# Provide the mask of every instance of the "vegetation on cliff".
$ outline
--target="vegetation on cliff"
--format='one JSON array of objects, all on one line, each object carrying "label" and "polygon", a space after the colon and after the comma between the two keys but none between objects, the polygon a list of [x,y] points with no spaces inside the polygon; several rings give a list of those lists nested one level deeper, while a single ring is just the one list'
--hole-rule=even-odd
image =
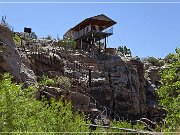
[{"label": "vegetation on cliff", "polygon": [[[22,85],[17,84],[12,82],[12,77],[8,74],[3,74],[0,83],[0,96],[1,94],[0,103],[1,107],[0,108],[0,132],[13,132],[18,134],[24,132],[28,134],[40,132],[51,132],[51,134],[55,134],[57,132],[84,132],[92,132],[98,134],[101,132],[105,133],[110,132],[120,132],[119,128],[123,128],[121,127],[128,128],[139,129],[143,129],[143,126],[138,124],[134,125],[130,123],[126,122],[111,122],[111,127],[117,127],[115,128],[107,128],[97,127],[96,130],[91,130],[90,126],[85,124],[90,124],[90,121],[86,118],[84,114],[80,114],[77,112],[73,112],[71,107],[71,103],[65,103],[65,104],[61,101],[58,102],[52,99],[49,103],[44,97],[43,101],[39,101],[34,98],[35,88],[29,87],[26,89],[22,89]],[[43,80],[51,80],[47,78]]]},{"label": "vegetation on cliff", "polygon": [[84,125],[87,123],[84,119],[84,115],[81,115],[77,113],[73,113],[71,110],[71,104],[67,102],[65,106],[61,101],[55,103],[52,99],[49,106],[49,103],[45,99],[43,103],[42,101],[37,101],[34,97],[34,92],[35,92],[34,88],[30,87],[26,89],[22,89],[22,85],[17,85],[19,84],[12,83],[11,78],[9,74],[5,74],[0,82],[0,96],[1,94],[0,103],[0,132],[79,132],[83,131],[84,132],[89,131],[89,127]]},{"label": "vegetation on cliff", "polygon": [[166,122],[165,127],[165,131],[180,131],[180,48],[177,48],[175,54],[169,54],[166,58],[166,62],[167,60],[166,66],[161,72],[161,86],[159,90],[158,91],[161,105],[165,108],[167,112],[167,116],[165,119]]},{"label": "vegetation on cliff", "polygon": [[49,86],[58,87],[64,90],[69,90],[70,88],[70,79],[66,77],[60,76],[53,78],[48,78],[48,76],[42,76],[39,82],[39,83],[41,87],[45,86]]}]

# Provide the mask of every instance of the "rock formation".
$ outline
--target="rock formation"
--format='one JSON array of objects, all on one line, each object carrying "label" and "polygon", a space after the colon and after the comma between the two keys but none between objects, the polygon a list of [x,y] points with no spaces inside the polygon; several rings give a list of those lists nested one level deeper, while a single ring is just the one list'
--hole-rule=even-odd
[{"label": "rock formation", "polygon": [[[45,75],[52,77],[57,76],[65,76],[71,79],[71,86],[70,90],[65,92],[58,88],[44,88],[36,93],[36,98],[40,99],[41,95],[47,95],[47,97],[59,99],[63,94],[67,100],[71,100],[73,105],[73,109],[76,110],[80,109],[86,112],[91,111],[96,109],[105,114],[110,118],[135,120],[144,117],[152,118],[154,115],[159,116],[159,108],[157,104],[157,88],[156,84],[159,80],[159,76],[156,76],[157,71],[154,67],[150,68],[146,72],[148,74],[149,80],[144,77],[145,72],[144,68],[144,64],[138,59],[120,56],[117,54],[115,49],[109,49],[110,51],[106,53],[101,51],[101,54],[79,50],[66,50],[62,47],[57,46],[57,41],[47,41],[31,40],[31,42],[23,41],[23,49],[17,50],[12,38],[12,32],[6,27],[0,25],[0,58],[1,60],[0,67],[1,72],[9,71],[15,78],[15,79],[28,85],[37,83],[36,78]],[[96,45],[94,45],[92,50],[97,50]]]},{"label": "rock formation", "polygon": [[[45,73],[51,75],[62,75],[68,77],[72,80],[72,86],[70,91],[73,92],[81,93],[91,98],[91,104],[94,104],[94,108],[102,109],[104,106],[108,108],[107,114],[112,117],[114,113],[121,117],[124,117],[124,119],[137,119],[144,116],[148,116],[150,109],[148,108],[149,102],[153,101],[157,104],[156,98],[151,97],[147,94],[150,89],[153,90],[155,88],[148,84],[144,76],[144,66],[142,62],[138,59],[129,58],[125,59],[115,54],[102,53],[99,55],[95,55],[92,53],[77,50],[73,52],[68,52],[62,48],[58,48],[54,47],[54,49],[47,47],[49,49],[47,50],[45,48],[38,52],[28,51],[32,53],[28,54],[31,59],[32,63],[37,67],[41,67],[41,71],[36,70],[37,75],[41,73]],[[78,101],[75,98],[72,102],[76,103],[74,108],[77,108],[83,104]],[[48,53],[44,53],[47,51]]]},{"label": "rock formation", "polygon": [[1,61],[0,66],[0,72],[10,72],[18,82],[22,82],[28,85],[32,84],[36,84],[37,83],[35,74],[34,73],[32,69],[31,71],[29,64],[30,64],[25,54],[20,54],[17,49],[15,44],[14,43],[12,36],[13,36],[11,31],[10,30],[7,26],[4,26],[0,25],[0,57]]}]

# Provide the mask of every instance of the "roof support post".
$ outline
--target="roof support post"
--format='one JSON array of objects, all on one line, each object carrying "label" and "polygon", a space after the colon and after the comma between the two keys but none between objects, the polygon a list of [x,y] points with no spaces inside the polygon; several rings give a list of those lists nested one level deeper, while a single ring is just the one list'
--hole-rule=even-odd
[{"label": "roof support post", "polygon": [[81,46],[80,50],[82,50],[82,38],[81,40],[80,43],[81,41]]},{"label": "roof support post", "polygon": [[89,50],[89,52],[91,52],[92,44],[93,44],[93,40],[91,40]]},{"label": "roof support post", "polygon": [[101,50],[101,46],[100,42],[101,44],[100,40],[99,38],[99,51],[98,51],[100,55]]}]

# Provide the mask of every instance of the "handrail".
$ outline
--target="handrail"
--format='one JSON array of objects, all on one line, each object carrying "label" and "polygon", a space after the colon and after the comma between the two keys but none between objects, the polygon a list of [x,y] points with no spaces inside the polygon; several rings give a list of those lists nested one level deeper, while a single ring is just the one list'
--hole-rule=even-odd
[{"label": "handrail", "polygon": [[88,32],[93,31],[105,33],[109,34],[113,34],[113,27],[112,27],[107,30],[106,29],[104,30],[100,30],[100,27],[97,25],[89,25],[84,28],[74,33],[74,38],[77,39],[87,34]]},{"label": "handrail", "polygon": [[90,31],[91,31],[91,25],[89,25],[87,26],[81,30],[77,32],[75,32],[74,37],[76,39],[86,34]]},{"label": "handrail", "polygon": [[112,27],[108,29],[102,32],[105,32],[103,33],[113,34],[113,27]]}]

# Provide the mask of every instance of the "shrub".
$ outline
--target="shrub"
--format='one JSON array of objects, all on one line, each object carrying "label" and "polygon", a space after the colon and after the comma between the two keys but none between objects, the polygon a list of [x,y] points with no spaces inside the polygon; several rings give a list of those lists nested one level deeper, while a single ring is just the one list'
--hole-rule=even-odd
[{"label": "shrub", "polygon": [[179,129],[180,129],[180,49],[176,49],[176,53],[174,54],[170,54],[169,56],[171,56],[173,55],[173,59],[177,59],[175,60],[170,61],[170,63],[165,66],[168,68],[163,69],[161,72],[161,78],[160,83],[161,81],[161,86],[159,90],[158,89],[158,93],[160,100],[161,105],[167,110],[167,116],[165,119],[166,122],[165,127],[165,131],[175,131]]},{"label": "shrub", "polygon": [[159,59],[161,58],[150,57],[146,57],[148,58],[144,58],[143,61],[144,63],[146,61],[150,63],[154,66],[163,66],[164,64],[163,60]]},{"label": "shrub", "polygon": [[33,39],[37,39],[38,37],[34,31],[33,33],[32,31],[31,36]]},{"label": "shrub", "polygon": [[[177,53],[175,54],[171,53],[167,55],[164,59],[167,64],[170,64],[176,61],[178,61],[178,59],[180,59],[178,55],[180,54]],[[179,48],[176,48],[176,52],[178,52]]]},{"label": "shrub", "polygon": [[21,39],[15,32],[15,35],[13,37],[14,43],[17,44],[15,45],[20,44],[21,40]]},{"label": "shrub", "polygon": [[51,40],[52,40],[52,36],[50,35],[46,35],[48,36],[44,39]]},{"label": "shrub", "polygon": [[42,77],[39,83],[41,87],[42,86],[54,86],[55,84],[55,80],[53,79],[48,78],[48,76],[42,76]]},{"label": "shrub", "polygon": [[66,38],[58,41],[58,46],[60,47],[64,47],[66,51],[67,50],[74,50],[76,46],[76,42],[71,38]]},{"label": "shrub", "polygon": [[39,83],[41,87],[42,86],[50,86],[59,87],[65,90],[69,90],[71,85],[69,78],[62,76],[57,77],[53,78],[48,78],[48,76],[42,76],[42,78],[41,78]]},{"label": "shrub", "polygon": [[[144,126],[142,124],[138,123],[137,122],[134,126],[131,122],[123,121],[113,121],[111,124],[112,127],[126,128],[131,129],[135,129],[140,130],[144,129]],[[116,132],[119,130],[115,129],[112,129],[111,132]]]},{"label": "shrub", "polygon": [[124,55],[130,55],[131,57],[131,50],[129,49],[125,46],[119,46],[117,49],[117,51],[122,53]]},{"label": "shrub", "polygon": [[69,90],[71,85],[69,78],[61,76],[60,77],[56,77],[55,80],[57,81],[55,81],[58,86],[65,90]]},{"label": "shrub", "polygon": [[[77,113],[73,113],[71,110],[71,104],[69,103],[64,104],[60,101],[56,102],[52,99],[50,105],[49,105],[45,99],[44,102],[35,100],[34,96],[35,88],[31,87],[30,87],[26,89],[22,89],[22,85],[19,85],[11,82],[12,77],[8,74],[4,74],[1,81],[0,82],[0,96],[1,94],[0,103],[0,132],[16,132],[18,133],[16,134],[21,134],[17,132],[52,132],[51,134],[56,134],[54,133],[53,132],[87,132],[89,131],[89,127],[84,125],[87,123],[84,119],[84,115],[81,115]],[[31,134],[33,133],[28,133]]]}]

